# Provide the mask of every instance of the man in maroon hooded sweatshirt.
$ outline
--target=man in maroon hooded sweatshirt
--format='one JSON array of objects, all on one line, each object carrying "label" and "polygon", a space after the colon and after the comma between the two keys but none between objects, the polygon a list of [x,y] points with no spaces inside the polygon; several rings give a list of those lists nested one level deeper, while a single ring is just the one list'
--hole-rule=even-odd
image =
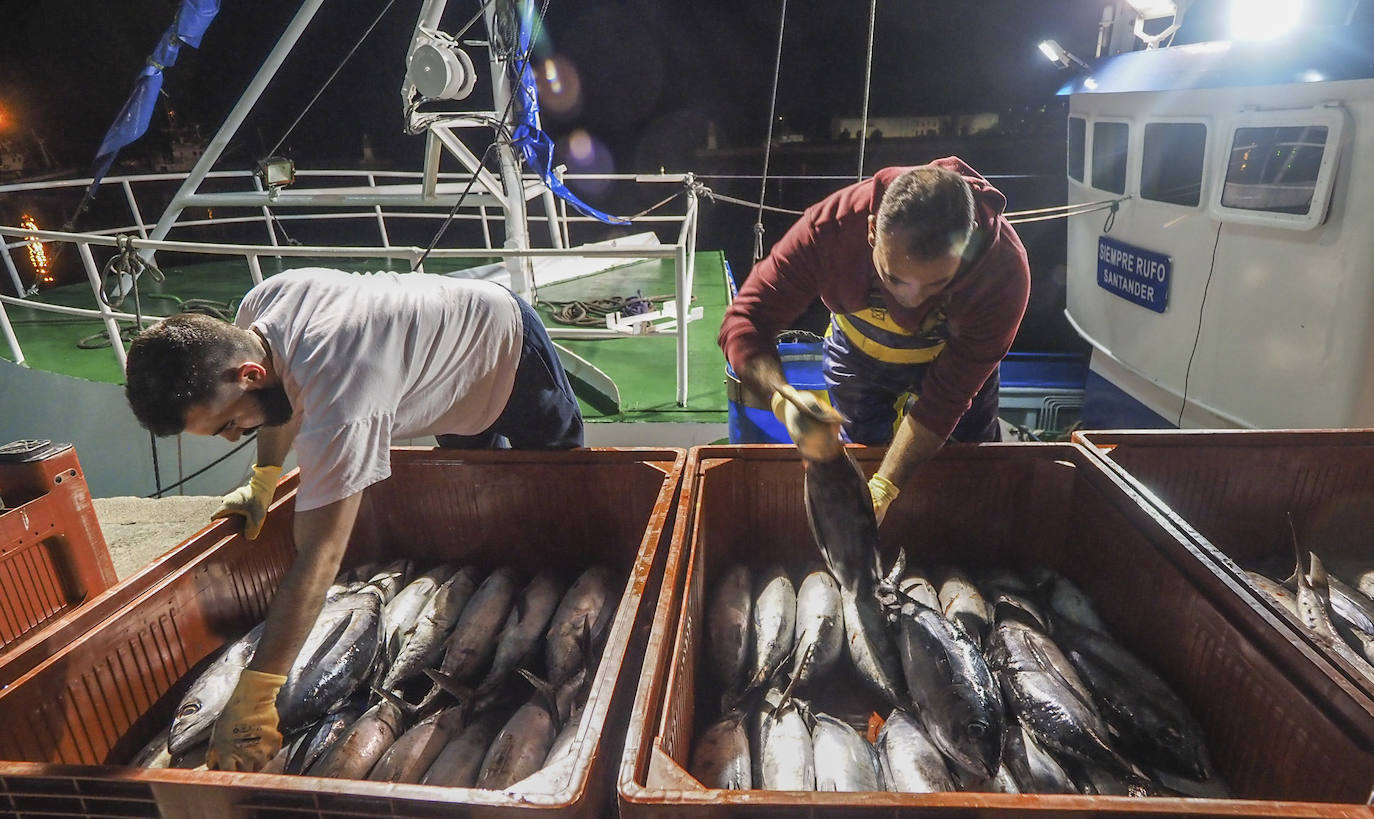
[{"label": "man in maroon hooded sweatshirt", "polygon": [[869,485],[879,522],[913,469],[936,453],[946,440],[993,441],[1001,439],[997,421],[998,365],[1011,346],[1027,305],[1029,269],[1025,248],[1003,213],[1007,199],[961,159],[949,157],[921,166],[887,168],[812,205],[754,269],[728,309],[717,341],[746,387],[789,403],[815,420],[828,421],[826,411],[787,385],[774,340],[819,296],[832,313],[823,366],[832,404],[844,417],[844,433],[855,443],[891,446]]}]

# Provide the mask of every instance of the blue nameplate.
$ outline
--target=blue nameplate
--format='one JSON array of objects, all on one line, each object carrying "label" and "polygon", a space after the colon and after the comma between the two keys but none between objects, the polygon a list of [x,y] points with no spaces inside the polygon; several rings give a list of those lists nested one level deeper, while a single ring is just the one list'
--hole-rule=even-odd
[{"label": "blue nameplate", "polygon": [[1099,286],[1127,300],[1162,314],[1167,306],[1172,264],[1171,256],[1149,251],[1103,236],[1099,238],[1097,265],[1097,281]]}]

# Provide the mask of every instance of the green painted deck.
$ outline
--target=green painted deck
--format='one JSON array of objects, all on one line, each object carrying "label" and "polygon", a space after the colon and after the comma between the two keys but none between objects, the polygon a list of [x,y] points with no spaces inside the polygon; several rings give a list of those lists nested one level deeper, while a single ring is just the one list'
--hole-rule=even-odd
[{"label": "green painted deck", "polygon": [[[622,400],[619,413],[608,413],[605,407],[582,400],[585,419],[592,422],[636,421],[725,423],[727,416],[723,355],[714,342],[727,301],[724,255],[717,251],[697,253],[692,306],[703,307],[703,318],[689,324],[689,393],[686,407],[675,405],[675,333],[597,340],[563,340],[559,342],[606,373],[618,386]],[[122,384],[124,376],[106,341],[103,322],[5,305],[29,367],[96,381]],[[145,277],[139,288],[143,312],[154,315],[169,315],[188,303],[209,306],[231,319],[242,295],[252,284],[245,264],[236,260],[165,269],[166,281],[157,284]],[[671,294],[673,287],[673,266],[670,260],[651,260],[540,288],[538,307],[548,327],[558,327],[545,303],[619,296]],[[43,292],[34,298],[47,303],[89,309],[94,306],[88,284],[68,284]],[[326,266],[363,270],[379,269],[381,260],[370,264],[363,260],[351,266],[339,260],[292,259],[289,267]],[[119,310],[136,312],[132,295]],[[0,342],[0,356],[13,360],[8,347]],[[274,272],[264,259],[264,275]],[[82,348],[84,338],[92,347]]]}]

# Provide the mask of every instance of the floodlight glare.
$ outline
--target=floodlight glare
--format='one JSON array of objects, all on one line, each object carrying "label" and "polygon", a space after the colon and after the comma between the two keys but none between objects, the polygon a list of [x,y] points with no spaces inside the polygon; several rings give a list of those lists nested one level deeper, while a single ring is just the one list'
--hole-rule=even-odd
[{"label": "floodlight glare", "polygon": [[1148,19],[1156,19],[1175,15],[1177,11],[1176,3],[1172,0],[1127,0],[1139,16]]},{"label": "floodlight glare", "polygon": [[1291,30],[1299,21],[1302,11],[1302,0],[1231,0],[1231,30],[1233,40],[1269,40],[1280,36]]},{"label": "floodlight glare", "polygon": [[1056,40],[1051,39],[1040,42],[1038,46],[1039,50],[1050,60],[1063,68],[1069,68],[1075,64],[1085,69],[1090,69],[1087,63],[1062,47]]}]

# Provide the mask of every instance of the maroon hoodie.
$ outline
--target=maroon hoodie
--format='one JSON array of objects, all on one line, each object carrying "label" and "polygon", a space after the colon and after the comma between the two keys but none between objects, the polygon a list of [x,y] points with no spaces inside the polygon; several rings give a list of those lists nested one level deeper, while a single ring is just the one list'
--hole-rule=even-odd
[{"label": "maroon hoodie", "polygon": [[[717,340],[737,372],[747,360],[759,355],[776,355],[775,337],[799,317],[817,296],[836,314],[856,313],[869,307],[869,293],[877,279],[867,235],[867,216],[876,214],[887,186],[910,167],[891,167],[878,171],[872,178],[841,189],[809,208],[754,268],[727,311]],[[949,157],[929,163],[961,174],[972,188],[978,225],[988,238],[981,253],[961,271],[942,293],[914,308],[904,308],[889,296],[886,306],[891,319],[903,327],[917,332],[924,317],[939,304],[945,305],[950,335],[946,348],[927,370],[913,414],[917,421],[940,438],[950,434],[985,381],[1009,350],[1026,308],[1030,282],[1027,254],[1014,230],[1003,215],[1007,199],[961,159]]]}]

